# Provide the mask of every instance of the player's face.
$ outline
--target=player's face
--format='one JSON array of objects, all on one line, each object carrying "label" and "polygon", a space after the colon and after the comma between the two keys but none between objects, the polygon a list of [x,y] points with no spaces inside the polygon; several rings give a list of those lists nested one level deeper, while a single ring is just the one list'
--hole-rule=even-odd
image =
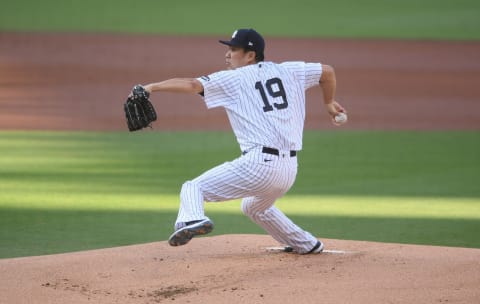
[{"label": "player's face", "polygon": [[227,51],[226,56],[225,54],[226,63],[229,69],[234,69],[251,64],[254,62],[255,52],[249,51],[245,51],[243,48],[231,46]]}]

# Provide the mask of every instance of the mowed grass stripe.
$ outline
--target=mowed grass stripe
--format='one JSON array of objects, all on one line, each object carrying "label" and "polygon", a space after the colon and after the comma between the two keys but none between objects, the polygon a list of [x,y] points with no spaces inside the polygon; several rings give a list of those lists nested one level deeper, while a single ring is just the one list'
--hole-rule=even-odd
[{"label": "mowed grass stripe", "polygon": [[[50,193],[56,189],[61,192],[93,192],[106,193],[114,191],[124,194],[131,192],[149,194],[177,194],[184,181],[195,177],[208,169],[238,156],[240,151],[231,132],[188,132],[100,133],[0,132],[0,157],[2,193],[19,191],[24,194],[33,193]],[[480,176],[480,132],[370,132],[366,131],[332,132],[307,131],[304,140],[304,150],[299,153],[299,174],[290,194],[303,195],[313,194],[351,196],[407,196],[479,198],[480,192],[477,182]]]},{"label": "mowed grass stripe", "polygon": [[[0,132],[0,247],[0,257],[32,255],[107,247],[163,240],[171,233],[178,206],[178,196],[182,182],[195,177],[213,166],[237,157],[240,152],[231,132],[141,132],[137,133],[27,132],[5,132]],[[296,183],[289,193],[278,201],[278,206],[303,227],[320,237],[473,247],[480,247],[480,241],[477,236],[480,229],[480,195],[477,183],[480,177],[478,132],[369,132],[365,131],[333,132],[306,131],[304,149],[299,155],[300,169]],[[238,233],[265,233],[240,213],[239,200],[220,204],[207,204],[207,212],[218,225],[213,234]]]}]

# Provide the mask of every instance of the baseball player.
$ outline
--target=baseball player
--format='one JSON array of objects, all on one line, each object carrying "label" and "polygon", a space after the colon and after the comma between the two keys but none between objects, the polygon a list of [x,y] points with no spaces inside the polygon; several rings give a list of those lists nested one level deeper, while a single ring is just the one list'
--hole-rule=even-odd
[{"label": "baseball player", "polygon": [[218,202],[242,198],[241,208],[244,214],[261,227],[280,243],[299,254],[321,253],[325,245],[310,233],[302,229],[294,223],[274,205],[276,200],[284,195],[294,183],[297,172],[297,157],[302,147],[302,138],[305,116],[305,90],[318,85],[323,89],[323,102],[333,122],[336,115],[346,111],[335,99],[336,80],[333,68],[319,63],[291,62],[276,63],[264,61],[265,42],[261,35],[253,29],[239,29],[234,32],[230,40],[218,41],[228,47],[225,58],[228,69],[197,78],[175,78],[143,86],[147,92],[179,92],[201,94],[208,108],[224,107],[241,150],[241,155],[232,161],[222,164],[183,184],[180,195],[180,206],[173,233],[169,239],[169,244],[173,246],[186,245],[194,236],[206,234],[212,231],[214,224],[204,213],[204,202]]}]

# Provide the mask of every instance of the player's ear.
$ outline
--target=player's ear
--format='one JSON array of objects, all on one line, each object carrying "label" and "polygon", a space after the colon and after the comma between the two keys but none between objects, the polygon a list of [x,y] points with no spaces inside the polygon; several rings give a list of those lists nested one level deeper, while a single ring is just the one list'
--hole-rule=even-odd
[{"label": "player's ear", "polygon": [[246,54],[248,62],[255,62],[256,60],[256,53],[255,51],[247,50]]}]

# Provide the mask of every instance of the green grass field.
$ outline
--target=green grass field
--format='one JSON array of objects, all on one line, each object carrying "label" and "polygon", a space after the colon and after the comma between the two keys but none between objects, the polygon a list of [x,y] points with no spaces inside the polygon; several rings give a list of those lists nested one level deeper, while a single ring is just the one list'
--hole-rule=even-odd
[{"label": "green grass field", "polygon": [[355,1],[351,0],[323,1],[304,0],[296,1],[283,0],[267,1],[246,0],[236,3],[225,1],[208,0],[200,1],[100,0],[67,1],[53,0],[36,1],[32,0],[5,1],[0,12],[0,31],[64,31],[157,33],[178,35],[195,34],[208,34],[223,35],[241,27],[254,27],[263,34],[275,36],[355,38],[444,39],[476,40],[480,39],[480,1],[470,0],[406,0],[402,1],[382,0]]},{"label": "green grass field", "polygon": [[[191,133],[142,132],[138,133],[24,132],[0,131],[0,258],[54,253],[165,240],[171,232],[177,211],[178,193],[183,182],[222,162],[236,157],[239,152],[232,134],[219,132]],[[310,132],[305,135],[305,150],[300,153],[300,171],[296,183],[287,196],[278,201],[278,206],[302,226],[320,237],[480,248],[480,186],[480,133],[472,132]],[[260,1],[246,0],[235,4],[213,0],[193,1],[104,0],[100,1],[19,0],[2,3],[0,14],[0,32],[23,31],[146,33],[176,35],[225,35],[240,27],[253,27],[267,36],[410,39],[480,40],[480,2],[472,0],[338,1]],[[217,225],[214,234],[263,232],[239,212],[239,201],[207,205],[207,212]]]},{"label": "green grass field", "polygon": [[[183,182],[222,162],[235,158],[240,151],[231,132],[186,133],[142,132],[137,133],[25,132],[2,131],[0,137],[0,257],[27,256],[165,240],[172,231],[178,204],[178,193]],[[329,132],[307,131],[305,138],[305,148],[299,156],[300,170],[296,183],[287,196],[278,201],[278,206],[302,226],[320,237],[480,248],[480,227],[480,132]],[[239,211],[239,201],[207,205],[207,212],[217,225],[214,234],[263,232]]]}]

